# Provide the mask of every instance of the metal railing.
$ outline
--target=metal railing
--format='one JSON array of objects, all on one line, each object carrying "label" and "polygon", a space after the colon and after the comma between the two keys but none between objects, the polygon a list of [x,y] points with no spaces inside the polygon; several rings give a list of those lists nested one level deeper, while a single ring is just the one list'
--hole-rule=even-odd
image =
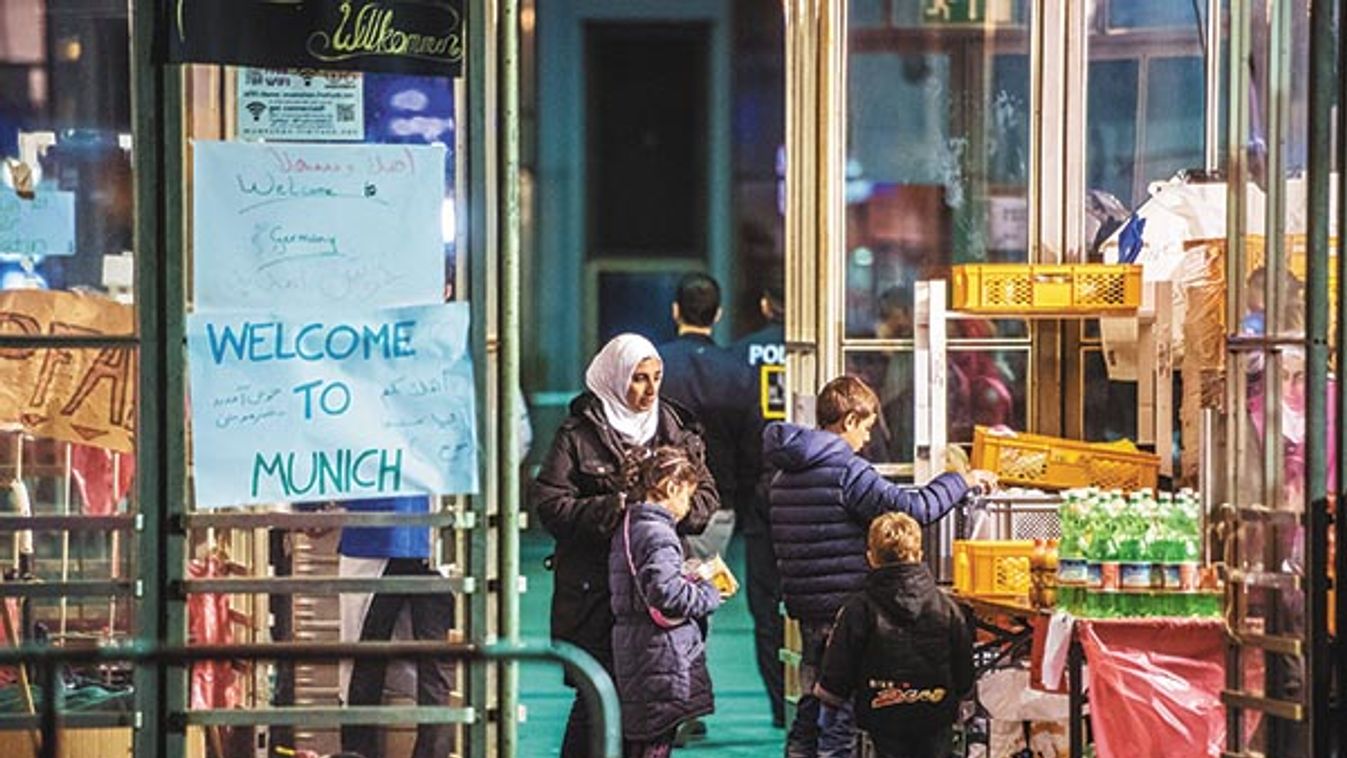
[{"label": "metal railing", "polygon": [[[591,754],[605,758],[621,758],[622,748],[618,699],[610,676],[592,656],[575,646],[561,641],[523,641],[488,645],[430,642],[338,643],[330,644],[292,643],[191,646],[163,646],[141,642],[82,649],[36,646],[0,649],[0,666],[20,666],[36,671],[42,697],[35,723],[41,734],[39,758],[55,758],[59,753],[61,727],[100,726],[97,719],[61,715],[63,699],[59,676],[61,664],[122,662],[169,666],[216,660],[331,661],[342,659],[396,660],[437,658],[461,661],[508,661],[535,660],[559,662],[575,680],[591,715]],[[410,722],[471,723],[477,716],[472,710],[446,707],[393,707],[294,707],[263,709],[194,710],[173,714],[169,728],[181,730],[189,724],[351,724],[384,725]],[[0,718],[0,729],[32,729],[33,716]],[[501,714],[502,719],[514,718],[514,714]]]}]

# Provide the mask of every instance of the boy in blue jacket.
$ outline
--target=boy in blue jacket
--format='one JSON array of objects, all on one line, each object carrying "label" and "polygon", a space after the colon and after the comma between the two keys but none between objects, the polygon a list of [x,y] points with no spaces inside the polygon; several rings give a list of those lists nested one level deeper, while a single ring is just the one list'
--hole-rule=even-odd
[{"label": "boy in blue jacket", "polygon": [[905,512],[925,526],[947,514],[973,487],[995,487],[995,475],[985,471],[941,474],[921,488],[902,487],[885,480],[857,453],[868,441],[880,407],[878,396],[858,378],[844,375],[826,384],[816,400],[817,430],[786,423],[771,424],[764,432],[764,460],[773,471],[769,496],[771,529],[787,612],[800,623],[803,647],[800,668],[802,695],[786,742],[786,758],[850,758],[856,733],[849,708],[840,709],[824,728],[819,727],[820,703],[813,693],[824,649],[836,615],[849,595],[863,588],[869,567],[866,557],[868,528],[873,519],[888,512]]}]

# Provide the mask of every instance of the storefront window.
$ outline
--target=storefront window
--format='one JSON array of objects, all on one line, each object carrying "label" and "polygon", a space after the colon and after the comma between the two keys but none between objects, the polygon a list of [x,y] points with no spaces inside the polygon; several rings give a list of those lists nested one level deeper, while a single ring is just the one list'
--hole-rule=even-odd
[{"label": "storefront window", "polygon": [[[7,517],[125,517],[134,509],[138,355],[133,294],[135,199],[133,182],[127,2],[60,2],[56,0],[8,0],[0,5],[0,511]],[[67,582],[108,587],[106,594],[5,598],[4,644],[47,642],[70,648],[120,643],[136,633],[131,588],[137,547],[127,518],[127,528],[65,531],[43,528],[0,536],[0,562],[16,571],[6,576],[9,591],[21,588],[20,581],[42,582],[47,588]],[[107,665],[93,672],[83,668],[65,679],[66,708],[97,720],[132,709],[129,665]],[[101,745],[106,752],[129,751],[131,729],[105,731]],[[0,731],[0,740],[15,750],[28,750],[28,734]],[[19,683],[11,672],[5,676],[18,700]]]},{"label": "storefront window", "polygon": [[[845,340],[846,371],[862,376],[883,398],[883,421],[869,454],[879,462],[910,463],[913,458],[913,374],[914,294],[919,281],[948,279],[951,264],[1026,261],[1028,252],[1029,75],[1028,3],[1015,2],[927,4],[855,1],[849,5],[848,114],[846,183]],[[1023,321],[948,320],[950,442],[970,442],[973,424],[1005,425],[1023,429],[1026,424],[1027,351],[1011,345],[1028,333]]]}]

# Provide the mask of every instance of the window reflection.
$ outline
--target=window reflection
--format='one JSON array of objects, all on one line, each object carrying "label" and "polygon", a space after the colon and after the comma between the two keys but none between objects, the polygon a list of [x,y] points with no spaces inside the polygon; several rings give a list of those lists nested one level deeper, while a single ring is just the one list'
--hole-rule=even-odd
[{"label": "window reflection", "polygon": [[[1022,349],[1001,350],[951,350],[948,356],[947,385],[947,440],[953,444],[971,444],[974,426],[1003,426],[1023,430],[1027,423],[1028,352]],[[881,419],[875,428],[867,455],[877,463],[908,463],[912,461],[915,441],[915,416],[914,357],[911,351],[847,351],[845,371],[862,379],[881,397]]]},{"label": "window reflection", "polygon": [[1029,99],[1027,4],[1018,1],[979,6],[977,19],[967,17],[973,7],[943,10],[936,4],[873,1],[849,4],[851,52],[848,61],[848,124],[846,280],[847,285],[846,338],[907,339],[912,333],[910,314],[915,281],[947,277],[949,265],[990,261],[1025,261],[1028,247],[1027,202]]},{"label": "window reflection", "polygon": [[125,5],[79,4],[23,0],[4,3],[0,28],[0,212],[0,288],[81,290],[126,297],[131,289],[129,253],[132,247],[133,213],[131,162],[128,23]]}]

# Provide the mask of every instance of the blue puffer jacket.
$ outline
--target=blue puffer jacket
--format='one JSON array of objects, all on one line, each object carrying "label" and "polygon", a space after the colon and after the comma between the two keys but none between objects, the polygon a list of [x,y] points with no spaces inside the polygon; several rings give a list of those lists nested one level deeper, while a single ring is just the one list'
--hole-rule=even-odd
[{"label": "blue puffer jacket", "polygon": [[[720,595],[709,583],[683,576],[683,555],[672,514],[662,507],[645,502],[632,505],[613,536],[609,558],[609,585],[615,624],[611,632],[616,682],[620,698],[623,736],[628,740],[649,741],[668,733],[684,720],[712,713],[714,706],[702,630],[698,623],[720,606]],[[667,630],[656,625],[647,610],[646,601],[670,619],[682,618],[687,621]],[[630,536],[630,564],[627,547],[628,532]],[[634,584],[632,566],[641,591]]]},{"label": "blue puffer jacket", "polygon": [[869,569],[865,553],[870,521],[884,512],[903,511],[924,525],[938,520],[966,495],[968,487],[959,474],[942,474],[921,488],[901,487],[884,479],[837,434],[777,422],[764,429],[764,456],[767,466],[774,471],[769,494],[771,529],[787,610],[794,619],[830,623],[849,594],[861,589]]}]

